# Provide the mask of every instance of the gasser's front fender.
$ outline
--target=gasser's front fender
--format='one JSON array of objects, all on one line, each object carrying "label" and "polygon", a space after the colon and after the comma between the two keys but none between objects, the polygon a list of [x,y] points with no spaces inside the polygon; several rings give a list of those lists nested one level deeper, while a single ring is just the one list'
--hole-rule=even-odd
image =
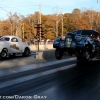
[{"label": "gasser's front fender", "polygon": [[85,45],[86,45],[84,41],[79,41],[81,42],[76,42],[76,51],[77,49],[81,50],[85,49]]},{"label": "gasser's front fender", "polygon": [[0,53],[1,53],[3,49],[7,49],[7,52],[11,52],[10,51],[9,45],[8,45],[4,42],[5,43],[0,43]]}]

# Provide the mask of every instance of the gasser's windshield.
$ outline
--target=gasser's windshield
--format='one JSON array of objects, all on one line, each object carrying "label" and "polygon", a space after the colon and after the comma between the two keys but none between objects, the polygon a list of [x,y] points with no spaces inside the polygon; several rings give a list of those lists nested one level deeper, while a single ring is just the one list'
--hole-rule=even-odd
[{"label": "gasser's windshield", "polygon": [[8,37],[2,37],[1,36],[0,41],[9,41],[11,39]]},{"label": "gasser's windshield", "polygon": [[2,37],[1,36],[0,41],[6,41],[4,37]]}]

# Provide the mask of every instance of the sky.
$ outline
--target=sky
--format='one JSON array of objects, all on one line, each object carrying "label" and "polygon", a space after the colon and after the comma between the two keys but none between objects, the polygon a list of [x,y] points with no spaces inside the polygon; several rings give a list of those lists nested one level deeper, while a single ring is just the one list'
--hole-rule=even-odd
[{"label": "sky", "polygon": [[81,9],[79,10],[83,11],[87,9],[91,9],[96,11],[100,11],[100,0],[98,0],[98,2],[97,4],[97,0],[0,0],[1,1],[0,4],[0,20],[4,20],[7,19],[11,11],[11,13],[16,13],[18,13],[16,14],[21,15],[28,16],[30,14],[34,14],[34,12],[39,11],[40,11],[40,7],[41,9],[41,13],[44,14],[52,14],[57,13],[55,14],[66,13],[70,13],[76,8]]}]

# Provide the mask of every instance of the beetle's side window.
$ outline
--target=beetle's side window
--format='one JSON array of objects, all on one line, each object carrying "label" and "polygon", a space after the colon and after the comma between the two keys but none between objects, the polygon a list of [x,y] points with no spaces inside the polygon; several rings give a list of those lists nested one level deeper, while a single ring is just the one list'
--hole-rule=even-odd
[{"label": "beetle's side window", "polygon": [[18,39],[17,38],[13,38],[12,37],[11,42],[18,42]]}]

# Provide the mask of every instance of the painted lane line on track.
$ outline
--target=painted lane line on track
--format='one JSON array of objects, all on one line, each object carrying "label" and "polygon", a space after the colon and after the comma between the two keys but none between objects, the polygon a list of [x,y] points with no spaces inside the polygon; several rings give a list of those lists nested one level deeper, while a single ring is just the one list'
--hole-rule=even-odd
[{"label": "painted lane line on track", "polygon": [[32,64],[21,67],[18,69],[17,67],[17,71],[15,68],[15,70],[12,68],[8,69],[10,70],[9,73],[5,73],[5,71],[0,70],[0,77],[7,75],[8,75],[21,72],[24,71],[33,70],[34,69],[38,69],[44,67],[46,67],[57,64],[70,61],[75,60],[77,59],[74,57],[72,58],[65,59],[58,61],[59,60],[56,61],[43,63],[37,64]]},{"label": "painted lane line on track", "polygon": [[[60,71],[74,67],[76,64],[71,64],[73,65],[70,65],[58,68],[47,71],[43,72],[40,73],[40,76],[37,77],[40,77],[46,75],[52,74],[57,72]],[[37,74],[36,73],[36,75],[37,75]]]},{"label": "painted lane line on track", "polygon": [[17,84],[18,83],[29,81],[43,76],[55,73],[60,71],[74,67],[76,64],[71,64],[73,65],[70,65],[59,68],[54,69],[47,71],[36,74],[28,76],[27,76],[20,78],[12,80],[6,82],[0,83],[0,88],[3,88],[8,86]]},{"label": "painted lane line on track", "polygon": [[30,68],[31,69],[35,69],[44,67],[57,64],[70,61],[75,60],[77,59],[74,57],[72,58],[65,59],[58,61],[59,60],[56,61],[43,63],[37,64],[33,64],[25,66],[24,67],[24,68],[29,69]]}]

